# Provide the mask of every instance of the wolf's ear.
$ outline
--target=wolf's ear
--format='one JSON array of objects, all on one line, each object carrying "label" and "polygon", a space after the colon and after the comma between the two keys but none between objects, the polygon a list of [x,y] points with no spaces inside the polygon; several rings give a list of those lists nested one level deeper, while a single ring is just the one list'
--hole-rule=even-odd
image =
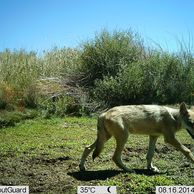
[{"label": "wolf's ear", "polygon": [[188,111],[186,107],[186,105],[183,101],[180,106],[180,114],[185,117],[186,115],[188,118]]}]

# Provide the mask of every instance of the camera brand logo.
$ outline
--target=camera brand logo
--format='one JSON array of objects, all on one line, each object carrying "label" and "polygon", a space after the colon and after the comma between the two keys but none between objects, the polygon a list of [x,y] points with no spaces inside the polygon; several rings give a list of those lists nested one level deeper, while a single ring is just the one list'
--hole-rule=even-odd
[{"label": "camera brand logo", "polygon": [[0,194],[29,194],[29,186],[0,186]]}]

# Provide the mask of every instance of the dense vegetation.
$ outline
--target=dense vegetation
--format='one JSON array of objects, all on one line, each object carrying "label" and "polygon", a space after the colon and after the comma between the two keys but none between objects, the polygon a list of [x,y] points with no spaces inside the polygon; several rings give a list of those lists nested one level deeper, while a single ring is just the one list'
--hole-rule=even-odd
[{"label": "dense vegetation", "polygon": [[139,35],[130,31],[121,31],[109,32],[105,30],[95,36],[95,38],[83,43],[77,49],[69,48],[56,48],[47,52],[40,56],[33,52],[26,52],[25,50],[15,51],[6,50],[0,53],[0,109],[9,111],[18,110],[22,112],[28,108],[33,108],[37,110],[41,110],[45,117],[55,114],[62,116],[68,114],[78,115],[89,114],[101,107],[109,107],[124,104],[150,104],[154,103],[161,104],[174,104],[183,101],[193,104],[194,80],[194,59],[190,50],[181,48],[179,53],[172,53],[166,52],[160,49],[151,48],[146,45]]}]

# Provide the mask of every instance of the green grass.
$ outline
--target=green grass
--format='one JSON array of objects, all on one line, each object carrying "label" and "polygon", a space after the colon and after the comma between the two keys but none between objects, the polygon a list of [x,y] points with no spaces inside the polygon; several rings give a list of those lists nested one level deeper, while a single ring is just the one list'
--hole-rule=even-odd
[{"label": "green grass", "polygon": [[[96,119],[83,117],[82,118],[68,117],[62,119],[60,118],[27,120],[17,124],[13,127],[5,128],[0,129],[0,185],[29,185],[31,193],[67,193],[71,194],[76,193],[77,186],[82,185],[116,185],[119,194],[132,193],[154,193],[156,185],[194,185],[194,166],[188,162],[182,154],[171,147],[164,144],[162,138],[158,140],[156,153],[154,157],[154,163],[160,170],[161,174],[149,174],[146,169],[146,155],[148,143],[148,137],[144,136],[137,136],[131,135],[123,152],[123,160],[128,167],[135,170],[135,173],[126,173],[117,168],[111,159],[114,150],[115,142],[113,138],[107,143],[103,152],[100,157],[93,162],[90,155],[87,161],[86,166],[89,171],[83,172],[79,172],[78,166],[80,157],[85,146],[92,143],[96,137]],[[194,152],[193,140],[187,134],[185,130],[177,134],[179,140]]]},{"label": "green grass", "polygon": [[15,124],[21,122],[23,120],[30,119],[34,119],[32,118],[38,117],[39,113],[37,110],[31,110],[25,109],[23,112],[13,111],[0,110],[0,128],[11,126],[15,126]]}]

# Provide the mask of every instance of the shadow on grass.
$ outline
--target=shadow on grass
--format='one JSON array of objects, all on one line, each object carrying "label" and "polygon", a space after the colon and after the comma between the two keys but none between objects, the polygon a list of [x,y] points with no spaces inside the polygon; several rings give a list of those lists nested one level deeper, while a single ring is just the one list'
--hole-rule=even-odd
[{"label": "shadow on grass", "polygon": [[123,173],[123,171],[119,170],[99,170],[97,171],[82,171],[72,172],[66,173],[69,175],[73,177],[78,180],[84,181],[99,180],[107,180],[105,179],[113,177],[121,173]]},{"label": "shadow on grass", "polygon": [[[100,170],[96,171],[86,171],[68,172],[67,174],[78,180],[83,181],[100,180],[107,180],[105,179],[110,178],[122,173],[123,174],[131,174],[131,172],[127,172],[120,170]],[[134,171],[133,173],[137,174],[150,176],[157,175],[166,174],[164,173],[155,173],[150,171],[146,169],[131,169]]]},{"label": "shadow on grass", "polygon": [[154,172],[147,169],[133,169],[134,173],[136,174],[150,176],[159,175],[166,174],[166,172]]}]

